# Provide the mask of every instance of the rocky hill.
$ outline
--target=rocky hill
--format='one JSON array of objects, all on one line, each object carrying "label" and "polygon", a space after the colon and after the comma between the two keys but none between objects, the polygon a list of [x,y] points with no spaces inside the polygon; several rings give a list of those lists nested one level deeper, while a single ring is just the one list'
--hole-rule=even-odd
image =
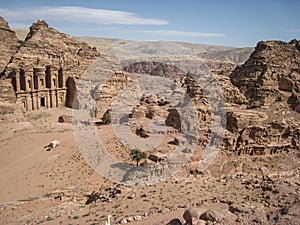
[{"label": "rocky hill", "polygon": [[[228,46],[216,46],[212,45],[196,44],[181,42],[172,42],[166,41],[162,43],[164,46],[168,46],[168,43],[172,45],[178,45],[178,47],[183,47],[189,50],[193,54],[197,55],[206,60],[210,61],[225,62],[235,64],[240,64],[245,62],[249,57],[252,52],[253,52],[254,48],[250,47],[239,48]],[[76,37],[76,39],[81,40],[86,42],[90,45],[97,48],[100,52],[107,52],[114,49],[127,44],[131,44],[135,43],[137,46],[137,48],[145,48],[145,44],[150,42],[136,41],[138,42],[119,39],[98,38],[92,37]],[[151,50],[161,50],[160,42],[158,41],[151,46]]]},{"label": "rocky hill", "polygon": [[[201,44],[181,42],[175,42],[166,41],[162,42],[164,46],[172,46],[176,45],[179,47],[183,47],[189,50],[193,55],[197,55],[206,60],[210,62],[224,62],[234,64],[240,64],[245,62],[249,58],[250,54],[254,51],[254,47],[247,47],[239,48],[228,46],[218,46]],[[73,37],[78,40],[86,42],[91,46],[97,48],[98,51],[103,52],[108,52],[116,48],[120,47],[124,45],[133,44],[137,46],[137,48],[144,48],[151,43],[152,43],[151,47],[152,51],[161,49],[160,41],[153,42],[145,41],[138,41],[126,40],[114,38],[105,38],[95,37],[83,36],[81,37]],[[29,31],[21,29],[13,29],[16,33],[18,38],[24,41]]]},{"label": "rocky hill", "polygon": [[10,29],[7,22],[1,17],[0,18],[0,47],[1,51],[0,64],[0,74],[2,73],[6,66],[9,62],[12,56],[16,53],[18,48],[20,44],[19,45],[18,39],[15,32],[14,31]]},{"label": "rocky hill", "polygon": [[13,69],[23,68],[23,69],[50,65],[62,67],[66,76],[79,77],[84,72],[94,59],[100,56],[100,53],[84,42],[81,42],[48,26],[48,25],[44,20],[40,20],[30,27],[30,31],[27,36],[24,42],[20,47],[17,53],[12,57],[11,61],[7,66],[6,76]]},{"label": "rocky hill", "polygon": [[[254,106],[272,105],[276,101],[283,101],[287,102],[289,98],[296,98],[299,102],[300,84],[300,71],[299,67],[300,61],[300,41],[294,40],[288,43],[280,41],[273,41],[259,42],[248,60],[241,66],[235,69],[230,76],[232,83],[238,87],[245,95],[253,107]],[[295,105],[293,108],[299,110],[299,107]],[[296,104],[297,100],[289,100]]]},{"label": "rocky hill", "polygon": [[209,51],[197,54],[199,55],[199,56],[208,60],[210,60],[222,62],[228,62],[234,64],[239,64],[243,63],[247,60],[254,49],[251,47],[247,47],[243,48],[234,48],[227,50],[217,50]]}]

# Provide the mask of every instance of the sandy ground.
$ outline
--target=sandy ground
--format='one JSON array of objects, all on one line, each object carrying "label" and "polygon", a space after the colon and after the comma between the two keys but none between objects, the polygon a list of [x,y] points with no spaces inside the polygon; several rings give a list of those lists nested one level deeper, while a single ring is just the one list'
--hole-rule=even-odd
[{"label": "sandy ground", "polygon": [[[68,109],[51,109],[28,113],[26,122],[1,124],[0,125],[0,224],[104,224],[107,215],[112,215],[112,224],[119,222],[123,219],[132,220],[137,216],[141,216],[144,220],[129,223],[136,225],[162,225],[174,218],[182,219],[182,214],[187,207],[192,206],[210,207],[215,204],[219,204],[219,207],[229,207],[221,202],[229,200],[238,202],[242,200],[255,201],[265,205],[264,198],[257,189],[248,187],[256,175],[246,171],[258,171],[259,166],[267,166],[271,173],[280,169],[282,180],[277,184],[278,193],[271,197],[269,205],[271,209],[277,210],[300,193],[297,184],[299,173],[299,159],[293,155],[284,154],[261,158],[257,157],[244,158],[249,163],[241,177],[213,178],[209,176],[197,177],[186,174],[180,173],[167,180],[153,185],[136,188],[120,186],[121,193],[112,198],[110,202],[98,202],[86,205],[87,195],[103,187],[111,187],[116,185],[100,176],[86,163],[77,147],[71,124],[57,122],[59,115],[72,115],[72,111]],[[123,147],[113,134],[112,126],[108,125],[97,128],[107,147],[115,157],[132,164],[128,155],[130,150]],[[44,147],[55,139],[59,139],[61,144],[56,148],[49,151]],[[165,138],[163,148],[168,146],[167,142],[174,138],[177,134],[173,134]],[[255,167],[250,163],[255,163]]]}]

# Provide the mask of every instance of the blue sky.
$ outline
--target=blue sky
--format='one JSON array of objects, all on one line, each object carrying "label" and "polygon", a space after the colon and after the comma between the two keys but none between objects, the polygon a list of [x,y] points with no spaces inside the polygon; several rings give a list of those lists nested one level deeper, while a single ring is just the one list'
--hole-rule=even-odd
[{"label": "blue sky", "polygon": [[0,0],[0,15],[8,21],[11,27],[18,28],[26,28],[41,18],[45,19],[49,25],[65,33],[76,36],[94,36],[112,38],[120,38],[134,40],[169,40],[218,45],[227,45],[240,47],[247,46],[255,46],[259,40],[279,40],[288,41],[295,38],[299,40],[300,32],[300,0],[251,0],[247,1],[239,0],[208,0],[204,1],[200,0],[154,0],[150,1],[132,0],[101,0],[81,1],[77,0],[71,1],[56,1],[28,0],[25,5],[23,0]]}]

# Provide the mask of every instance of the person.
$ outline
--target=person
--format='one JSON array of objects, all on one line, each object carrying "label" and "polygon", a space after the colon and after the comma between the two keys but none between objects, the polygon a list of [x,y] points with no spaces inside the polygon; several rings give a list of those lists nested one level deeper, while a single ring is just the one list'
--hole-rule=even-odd
[{"label": "person", "polygon": [[105,225],[111,225],[110,222],[111,215],[109,215],[108,214],[107,219],[105,223]]}]

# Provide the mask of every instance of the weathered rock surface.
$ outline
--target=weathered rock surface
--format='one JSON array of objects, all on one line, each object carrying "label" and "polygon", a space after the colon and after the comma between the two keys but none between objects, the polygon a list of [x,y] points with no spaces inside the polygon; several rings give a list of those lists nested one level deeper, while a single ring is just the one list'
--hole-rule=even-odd
[{"label": "weathered rock surface", "polygon": [[288,102],[289,106],[290,104],[291,109],[299,113],[300,113],[300,94],[294,93],[289,97]]},{"label": "weathered rock surface", "polygon": [[[11,30],[6,21],[0,16],[0,47],[1,51],[0,64],[0,76],[9,62],[12,56],[16,53],[19,46],[20,45],[16,36],[15,32]],[[0,79],[0,114],[2,120],[7,120],[17,109],[16,104],[15,106],[16,101],[16,97],[10,80]]]},{"label": "weathered rock surface", "polygon": [[[251,55],[249,59],[241,66],[235,69],[230,76],[232,83],[238,87],[247,98],[252,106],[270,105],[276,101],[284,101],[286,94],[289,95],[293,92],[299,93],[300,89],[300,73],[299,69],[300,57],[300,46],[299,41],[294,40],[288,43],[280,41],[273,41],[259,42],[256,47],[255,51]],[[289,92],[289,94],[284,92]]]},{"label": "weathered rock surface", "polygon": [[9,62],[12,56],[16,53],[18,48],[20,45],[18,41],[18,39],[14,31],[10,29],[7,22],[0,16],[0,47],[1,51],[0,64],[0,74],[3,72],[6,66]]},{"label": "weathered rock surface", "polygon": [[191,208],[188,209],[184,212],[183,217],[186,222],[187,225],[192,225],[193,223],[193,219],[198,219],[196,220],[200,219],[201,214],[206,210],[191,207]]},{"label": "weathered rock surface", "polygon": [[252,110],[240,110],[236,108],[227,109],[227,130],[232,131],[230,132],[236,133],[242,131],[242,130],[250,125],[252,125],[260,123],[267,118],[267,115],[263,113],[260,113],[256,111]]},{"label": "weathered rock surface", "polygon": [[10,80],[6,79],[0,79],[0,121],[16,121],[21,120],[23,119],[23,115],[21,111],[18,108],[16,104],[16,97],[12,86]]},{"label": "weathered rock surface", "polygon": [[244,104],[248,104],[248,100],[246,98],[237,87],[232,84],[229,77],[224,75],[218,75],[217,77],[218,83],[222,90],[222,92],[224,99],[225,102],[231,104],[240,104],[238,105]]},{"label": "weathered rock surface", "polygon": [[160,62],[142,61],[144,62],[140,62],[134,63],[124,67],[123,69],[128,72],[133,73],[144,74],[148,74],[156,76],[159,76],[171,78],[185,77],[187,73],[180,69],[174,66],[164,63]]}]

